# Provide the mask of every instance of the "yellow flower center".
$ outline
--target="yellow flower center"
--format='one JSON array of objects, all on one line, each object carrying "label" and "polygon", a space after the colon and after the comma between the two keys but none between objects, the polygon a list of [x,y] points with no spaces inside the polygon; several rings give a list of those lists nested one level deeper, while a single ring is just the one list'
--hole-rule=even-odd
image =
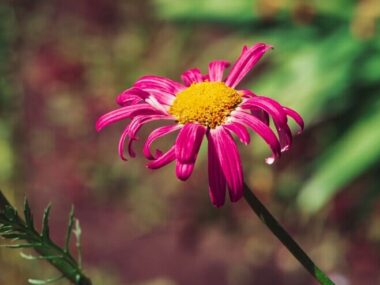
[{"label": "yellow flower center", "polygon": [[177,94],[172,106],[169,108],[169,113],[176,117],[179,122],[183,124],[192,122],[201,124],[210,128],[214,128],[224,123],[226,119],[242,100],[241,95],[234,89],[227,86],[222,82],[203,82],[201,83],[194,83],[189,87]]}]

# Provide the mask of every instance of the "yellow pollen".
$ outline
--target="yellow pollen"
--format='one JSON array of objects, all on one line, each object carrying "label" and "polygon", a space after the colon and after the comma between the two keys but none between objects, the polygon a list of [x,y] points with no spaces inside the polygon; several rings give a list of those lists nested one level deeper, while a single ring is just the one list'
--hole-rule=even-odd
[{"label": "yellow pollen", "polygon": [[210,128],[214,128],[224,123],[226,119],[242,100],[241,95],[234,89],[227,86],[222,82],[203,82],[201,83],[194,83],[184,90],[177,94],[172,106],[169,108],[169,113],[176,117],[179,122],[183,124],[192,122],[201,124]]}]

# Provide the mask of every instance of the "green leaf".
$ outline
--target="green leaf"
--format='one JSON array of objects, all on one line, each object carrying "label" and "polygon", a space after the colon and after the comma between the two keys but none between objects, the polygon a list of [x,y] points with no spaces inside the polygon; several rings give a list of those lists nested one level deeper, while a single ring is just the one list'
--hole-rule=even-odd
[{"label": "green leaf", "polygon": [[24,203],[24,215],[26,224],[29,229],[34,229],[33,214],[32,216],[31,210],[29,205],[28,200],[29,199],[25,198]]},{"label": "green leaf", "polygon": [[61,256],[35,256],[26,254],[22,252],[20,252],[20,256],[25,259],[30,260],[48,260],[61,259],[65,257]]},{"label": "green leaf", "polygon": [[7,245],[0,245],[0,247],[12,248],[14,249],[19,248],[17,249],[22,248],[34,248],[43,247],[43,244],[39,243],[26,243],[24,244]]},{"label": "green leaf", "polygon": [[352,128],[338,140],[335,144],[330,147],[316,163],[316,169],[314,174],[306,183],[297,200],[298,206],[304,211],[308,213],[314,213],[320,209],[339,191],[346,185],[372,165],[380,158],[380,132],[378,131],[380,119],[380,108],[378,103],[375,110],[368,110],[366,116],[361,118],[360,121],[356,122]]},{"label": "green leaf", "polygon": [[74,225],[75,220],[74,213],[74,208],[72,205],[71,210],[69,216],[69,220],[67,228],[66,236],[65,240],[65,244],[64,248],[65,252],[69,252],[70,240]]},{"label": "green leaf", "polygon": [[82,231],[80,225],[80,223],[78,219],[76,219],[75,222],[75,228],[73,231],[74,234],[76,238],[76,244],[78,256],[78,264],[79,268],[82,268],[82,261],[81,244],[81,237]]},{"label": "green leaf", "polygon": [[0,236],[13,242],[24,239],[24,243],[18,242],[11,244],[0,245],[2,247],[17,249],[33,249],[40,254],[36,256],[20,253],[24,259],[33,260],[46,260],[59,270],[63,275],[59,277],[43,280],[33,279],[29,279],[29,284],[48,284],[59,280],[65,277],[72,282],[76,284],[91,285],[91,280],[85,276],[81,270],[81,263],[80,244],[79,240],[81,233],[79,222],[74,217],[74,209],[72,208],[69,218],[68,232],[64,246],[68,249],[71,233],[74,233],[77,238],[78,256],[77,262],[66,249],[59,246],[50,239],[49,226],[49,218],[51,207],[50,203],[45,210],[42,221],[42,229],[40,234],[34,227],[32,213],[27,200],[25,199],[24,209],[25,223],[19,216],[15,208],[11,206],[0,190]]},{"label": "green leaf", "polygon": [[17,217],[17,213],[16,209],[15,209],[12,207],[8,205],[6,205],[4,210],[4,214],[6,218],[10,221],[15,221]]},{"label": "green leaf", "polygon": [[49,279],[44,280],[32,279],[28,279],[28,282],[31,284],[35,285],[39,285],[50,284],[58,281],[64,278],[64,275],[61,275],[61,276]]},{"label": "green leaf", "polygon": [[0,189],[0,215],[3,215],[5,210],[5,207],[10,205],[9,204],[9,203],[1,191]]},{"label": "green leaf", "polygon": [[43,224],[42,233],[41,235],[44,240],[48,240],[50,239],[49,230],[49,224],[48,224],[51,207],[51,204],[49,204],[46,208],[44,212],[43,219]]}]

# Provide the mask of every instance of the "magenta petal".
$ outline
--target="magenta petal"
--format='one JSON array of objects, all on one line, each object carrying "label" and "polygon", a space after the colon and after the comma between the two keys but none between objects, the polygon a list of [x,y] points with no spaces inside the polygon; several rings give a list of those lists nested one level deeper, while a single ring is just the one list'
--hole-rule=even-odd
[{"label": "magenta petal", "polygon": [[231,135],[222,127],[210,130],[210,135],[213,139],[216,152],[221,168],[227,182],[228,187],[231,201],[234,202],[238,201],[243,195],[243,178],[242,167],[240,157],[235,143]]},{"label": "magenta petal", "polygon": [[185,124],[179,133],[175,143],[176,147],[176,157],[179,162],[184,163],[191,163],[195,162],[196,158],[202,142],[204,135],[206,131],[206,127],[199,124],[193,123],[188,123],[190,124]]},{"label": "magenta petal", "polygon": [[146,123],[157,120],[173,120],[173,118],[169,116],[163,115],[138,115],[140,116],[135,116],[132,120],[129,126],[129,131],[128,135],[132,138],[135,138],[136,133],[137,133],[142,126]]},{"label": "magenta petal", "polygon": [[137,105],[126,106],[107,113],[99,118],[96,123],[96,130],[99,131],[103,128],[108,125],[126,118],[128,118],[137,114],[143,113],[150,114],[159,114],[160,112],[148,104],[135,104]]},{"label": "magenta petal", "polygon": [[177,160],[176,163],[176,174],[177,178],[183,181],[187,180],[191,175],[194,168],[194,163],[182,163]]},{"label": "magenta petal", "polygon": [[119,95],[117,96],[116,101],[120,106],[124,106],[128,105],[132,102],[134,101],[137,103],[149,97],[149,93],[146,92],[138,88],[133,88],[133,87],[124,91]]},{"label": "magenta petal", "polygon": [[257,96],[257,95],[250,90],[246,89],[240,89],[242,90],[237,90],[240,95],[245,98],[251,98]]},{"label": "magenta petal", "polygon": [[155,88],[145,88],[144,90],[147,92],[153,97],[160,103],[167,106],[171,106],[175,98],[174,94]]},{"label": "magenta petal", "polygon": [[139,115],[135,117],[134,117],[131,122],[128,126],[124,131],[119,141],[119,154],[123,160],[124,154],[123,156],[124,150],[124,144],[126,137],[129,137],[128,150],[128,152],[131,157],[135,157],[136,155],[133,149],[133,142],[137,140],[136,133],[140,130],[143,125],[149,122],[157,120],[171,120],[171,118],[167,116],[163,115]]},{"label": "magenta petal", "polygon": [[259,43],[244,51],[244,49],[242,53],[232,68],[226,80],[226,85],[233,88],[239,84],[239,83],[245,76],[256,64],[265,53],[268,50],[272,47],[263,43]]},{"label": "magenta petal", "polygon": [[208,140],[208,164],[209,186],[209,194],[212,204],[216,206],[216,207],[220,207],[224,205],[225,201],[226,187],[226,180],[220,165],[216,151],[213,137],[208,132],[207,136]]},{"label": "magenta petal", "polygon": [[133,142],[137,140],[137,138],[131,138],[128,143],[128,153],[132,158],[136,157],[136,154],[133,148]]},{"label": "magenta petal", "polygon": [[146,158],[150,159],[154,159],[154,157],[151,152],[150,149],[152,143],[157,139],[168,134],[177,130],[181,128],[181,126],[177,124],[175,125],[164,126],[156,129],[148,136],[143,148],[143,152]]},{"label": "magenta petal", "polygon": [[301,116],[295,111],[289,108],[285,107],[283,107],[283,109],[286,113],[289,116],[299,125],[300,129],[298,133],[302,132],[304,128],[304,122]]},{"label": "magenta petal", "polygon": [[259,119],[265,124],[268,126],[270,125],[270,118],[267,112],[264,111],[258,108],[254,108],[252,109],[251,110],[251,114]]},{"label": "magenta petal", "polygon": [[206,74],[202,75],[202,81],[210,81],[210,77],[209,74]]},{"label": "magenta petal", "polygon": [[121,138],[120,136],[118,147],[118,151],[119,155],[122,160],[127,161],[126,157],[124,155],[124,149],[125,141],[128,136],[128,127],[130,126],[127,126],[122,133]]},{"label": "magenta petal", "polygon": [[184,89],[185,87],[181,84],[170,79],[164,77],[158,76],[143,76],[135,82],[134,87],[140,88],[144,90],[147,89],[157,89],[168,92],[168,93],[175,94]]},{"label": "magenta petal", "polygon": [[240,107],[244,109],[254,109],[258,108],[263,110],[272,116],[275,126],[279,135],[280,143],[283,151],[287,150],[291,146],[292,140],[292,136],[291,132],[287,123],[287,118],[286,113],[281,105],[273,99],[261,96],[257,96],[249,99],[242,103]]},{"label": "magenta petal", "polygon": [[233,117],[233,121],[235,121],[246,125],[253,129],[254,132],[261,136],[264,140],[270,147],[274,156],[265,160],[269,164],[274,162],[276,158],[280,157],[281,153],[281,147],[279,142],[276,136],[270,128],[257,118],[247,113],[239,111],[235,111],[232,115]]},{"label": "magenta petal", "polygon": [[246,145],[248,145],[250,142],[250,136],[248,132],[245,127],[245,126],[236,122],[234,122],[227,124],[223,125],[223,127],[236,134],[240,141]]},{"label": "magenta petal", "polygon": [[230,63],[227,61],[221,60],[218,60],[210,62],[209,67],[209,80],[212,81],[221,81],[223,80],[224,70],[230,66]]},{"label": "magenta petal", "polygon": [[156,159],[148,163],[147,166],[150,169],[157,169],[162,167],[166,165],[175,160],[175,146],[173,145],[168,151],[160,156]]},{"label": "magenta petal", "polygon": [[203,82],[202,74],[201,73],[199,69],[195,68],[185,71],[181,76],[181,78],[185,85],[188,86],[189,86],[194,83]]}]

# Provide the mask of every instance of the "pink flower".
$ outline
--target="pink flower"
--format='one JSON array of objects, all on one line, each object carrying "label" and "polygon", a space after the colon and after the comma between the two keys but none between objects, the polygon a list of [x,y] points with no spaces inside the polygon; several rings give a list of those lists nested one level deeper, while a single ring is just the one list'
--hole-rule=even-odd
[{"label": "pink flower", "polygon": [[[146,123],[158,120],[166,120],[174,124],[165,125],[154,130],[148,137],[143,148],[143,152],[147,159],[151,160],[146,166],[151,169],[159,169],[175,160],[177,177],[182,180],[188,179],[192,173],[202,141],[206,136],[208,141],[208,158],[209,192],[212,203],[218,207],[224,205],[227,186],[232,203],[237,201],[243,196],[243,174],[240,156],[232,135],[236,135],[241,142],[247,145],[250,141],[250,136],[247,129],[251,129],[261,137],[269,146],[273,155],[265,160],[270,164],[280,157],[282,151],[288,150],[292,142],[292,135],[287,122],[287,117],[291,117],[303,129],[304,124],[300,115],[293,110],[282,106],[274,100],[267,97],[258,96],[248,90],[239,90],[235,88],[271,46],[262,43],[258,43],[251,47],[244,47],[240,56],[230,71],[228,76],[224,79],[224,71],[230,65],[227,61],[219,60],[214,61],[209,64],[208,74],[202,74],[200,70],[195,68],[185,71],[181,77],[184,84],[179,83],[163,77],[155,76],[145,76],[136,81],[134,85],[120,94],[117,98],[117,102],[121,107],[100,117],[96,124],[97,131],[112,123],[125,119],[130,118],[131,120],[122,133],[119,143],[119,154],[122,159],[126,160],[124,153],[125,140],[128,139],[128,152],[131,157],[135,156],[132,145],[140,128]],[[179,131],[174,145],[164,153],[158,150],[153,155],[150,150],[153,141],[175,131]],[[270,127],[269,120],[270,116],[278,135],[277,137]]]}]

